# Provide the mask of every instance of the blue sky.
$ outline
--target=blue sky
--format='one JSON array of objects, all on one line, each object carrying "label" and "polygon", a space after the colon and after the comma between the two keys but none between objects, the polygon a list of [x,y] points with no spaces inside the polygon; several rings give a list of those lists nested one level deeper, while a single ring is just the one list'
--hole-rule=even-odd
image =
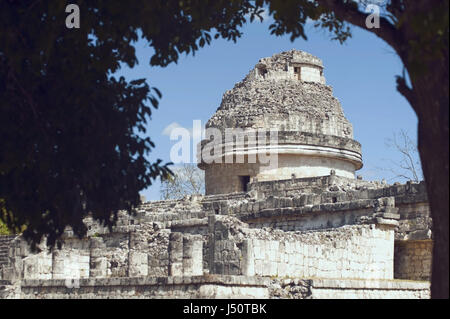
[{"label": "blue sky", "polygon": [[[404,130],[415,140],[417,133],[417,117],[407,102],[395,89],[395,75],[402,73],[402,64],[392,49],[381,40],[367,31],[353,27],[353,37],[342,45],[335,41],[331,41],[329,34],[310,25],[307,32],[308,40],[298,39],[292,43],[288,36],[278,37],[271,35],[268,29],[270,21],[247,24],[243,29],[243,36],[235,43],[223,40],[216,40],[209,46],[203,48],[194,55],[182,56],[176,64],[172,64],[164,68],[148,66],[153,51],[142,41],[136,43],[139,65],[132,69],[123,68],[117,73],[129,79],[146,78],[149,85],[157,87],[163,94],[159,108],[154,111],[148,127],[148,133],[156,145],[149,158],[153,161],[159,158],[169,163],[170,148],[178,141],[171,141],[168,135],[163,133],[168,126],[175,123],[190,129],[194,120],[201,120],[203,126],[220,104],[223,93],[230,89],[248,73],[261,58],[294,48],[308,52],[322,59],[325,67],[324,72],[328,85],[333,87],[334,95],[340,101],[347,119],[353,124],[354,138],[362,144],[364,167],[356,173],[368,180],[380,180],[384,178],[390,183],[396,181],[391,173],[384,170],[394,167],[392,161],[398,162],[400,158],[399,152],[386,146],[386,139],[391,138],[394,133]],[[156,183],[141,193],[149,200],[159,199],[160,182]]]}]

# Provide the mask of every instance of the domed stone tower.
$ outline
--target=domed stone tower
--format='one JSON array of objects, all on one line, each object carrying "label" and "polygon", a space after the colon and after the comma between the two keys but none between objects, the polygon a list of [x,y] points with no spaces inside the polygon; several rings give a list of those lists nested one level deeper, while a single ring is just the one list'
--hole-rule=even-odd
[{"label": "domed stone tower", "polygon": [[[361,145],[353,139],[352,126],[345,117],[339,101],[333,96],[331,87],[325,84],[322,61],[308,53],[296,50],[290,50],[260,60],[245,78],[224,94],[220,107],[206,124],[206,138],[199,145],[202,157],[199,161],[199,167],[205,171],[206,194],[216,194],[246,191],[248,182],[255,180],[263,181],[324,176],[333,171],[337,175],[354,179],[355,170],[362,168]],[[232,136],[231,140],[225,136]]]}]

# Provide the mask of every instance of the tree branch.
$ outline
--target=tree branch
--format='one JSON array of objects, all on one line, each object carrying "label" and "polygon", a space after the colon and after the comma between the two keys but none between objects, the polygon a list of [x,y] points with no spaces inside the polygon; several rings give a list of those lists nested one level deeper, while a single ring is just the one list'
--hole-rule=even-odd
[{"label": "tree branch", "polygon": [[396,79],[397,89],[399,93],[405,97],[418,116],[420,116],[419,111],[419,110],[416,106],[416,98],[413,90],[407,84],[404,76],[399,76],[396,77]]},{"label": "tree branch", "polygon": [[389,22],[389,20],[384,17],[380,17],[380,28],[372,28],[370,29],[366,27],[366,21],[367,15],[358,10],[356,3],[348,2],[344,2],[341,0],[317,0],[318,4],[323,6],[329,10],[334,12],[335,16],[339,19],[350,23],[366,30],[373,33],[388,43],[392,47],[397,50],[399,49],[399,35],[395,26]]}]

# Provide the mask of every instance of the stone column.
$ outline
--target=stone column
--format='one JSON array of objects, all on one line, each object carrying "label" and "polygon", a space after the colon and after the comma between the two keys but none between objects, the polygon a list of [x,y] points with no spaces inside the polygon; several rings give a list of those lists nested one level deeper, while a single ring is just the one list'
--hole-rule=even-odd
[{"label": "stone column", "polygon": [[209,239],[208,237],[208,254],[207,259],[208,257],[209,274],[214,274],[215,272],[215,264],[214,266],[215,260],[215,223],[216,219],[214,214],[212,214],[208,216]]},{"label": "stone column", "polygon": [[201,235],[185,235],[183,238],[183,275],[203,275],[203,244]]},{"label": "stone column", "polygon": [[98,278],[102,278],[107,277],[107,259],[104,255],[106,248],[102,238],[98,237],[99,238],[91,238],[90,243],[90,258],[89,273],[89,277]]},{"label": "stone column", "polygon": [[140,277],[147,276],[148,274],[148,257],[147,253],[139,252],[133,250],[129,252],[129,276],[132,277]]},{"label": "stone column", "polygon": [[65,279],[65,263],[64,261],[66,257],[63,251],[59,250],[55,250],[53,253],[52,258],[52,266],[53,264],[52,271],[52,279]]},{"label": "stone column", "polygon": [[255,274],[255,263],[254,256],[253,241],[251,240],[246,240],[243,242],[242,253],[242,274],[248,276],[254,276]]},{"label": "stone column", "polygon": [[169,276],[181,276],[183,273],[183,237],[182,233],[174,232],[169,235]]}]

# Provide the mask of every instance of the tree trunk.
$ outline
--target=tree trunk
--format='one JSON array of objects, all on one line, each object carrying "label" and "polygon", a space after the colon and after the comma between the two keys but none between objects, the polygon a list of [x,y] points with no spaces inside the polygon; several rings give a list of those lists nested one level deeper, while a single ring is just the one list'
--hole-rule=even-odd
[{"label": "tree trunk", "polygon": [[419,117],[418,138],[418,145],[426,184],[433,223],[433,251],[431,293],[431,298],[449,298],[449,99],[448,90],[449,86],[448,67],[443,64],[430,66],[426,75],[418,76],[412,82],[414,89],[414,100],[412,104]]},{"label": "tree trunk", "polygon": [[367,29],[365,23],[366,15],[348,2],[332,0],[318,0],[319,4],[332,11],[338,18],[370,31],[385,41],[397,52],[410,76],[412,87],[407,86],[405,76],[397,77],[397,89],[409,102],[416,113],[419,121],[418,134],[418,144],[433,222],[433,252],[431,294],[431,298],[449,298],[449,134],[449,73],[448,28],[448,1],[431,1],[427,0],[401,1],[391,1],[388,9],[397,23],[393,24],[385,17],[380,17],[380,28]]},{"label": "tree trunk", "polygon": [[[419,124],[419,147],[426,184],[433,223],[432,227],[434,245],[433,246],[432,279],[431,292],[432,290],[432,298],[449,298],[449,197],[449,171],[448,130],[446,138],[444,129],[440,133],[437,126],[435,130],[431,130],[429,125]],[[440,121],[436,118],[434,122]]]}]

